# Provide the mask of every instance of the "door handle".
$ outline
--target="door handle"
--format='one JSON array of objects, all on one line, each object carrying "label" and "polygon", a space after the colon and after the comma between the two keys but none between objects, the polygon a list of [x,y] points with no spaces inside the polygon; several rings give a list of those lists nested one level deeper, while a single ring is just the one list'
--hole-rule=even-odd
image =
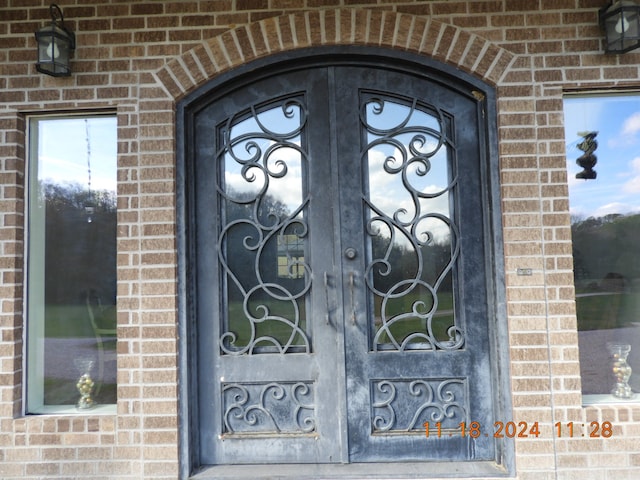
[{"label": "door handle", "polygon": [[355,298],[355,276],[354,272],[350,272],[349,275],[350,303],[351,301],[351,317],[352,325],[356,324]]},{"label": "door handle", "polygon": [[329,276],[327,272],[325,271],[323,276],[323,280],[325,292],[325,308],[326,306],[325,320],[327,325],[330,325],[330,316],[329,293]]},{"label": "door handle", "polygon": [[[355,326],[357,321],[355,305],[355,287],[356,281],[354,272],[349,272],[348,280],[350,300],[351,318],[351,323]],[[323,284],[325,292],[325,306],[326,310],[325,317],[325,321],[327,325],[331,324],[330,312],[331,312],[329,296],[331,288],[330,281],[330,276],[327,272],[323,272]]]}]

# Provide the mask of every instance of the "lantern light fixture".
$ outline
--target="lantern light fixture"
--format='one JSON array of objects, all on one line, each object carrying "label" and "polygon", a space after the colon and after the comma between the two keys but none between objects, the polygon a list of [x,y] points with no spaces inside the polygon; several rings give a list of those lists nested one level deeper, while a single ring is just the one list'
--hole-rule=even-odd
[{"label": "lantern light fixture", "polygon": [[38,60],[35,68],[40,72],[56,77],[71,76],[70,59],[75,49],[75,34],[65,27],[64,22],[64,18],[61,9],[55,4],[51,4],[49,10],[51,17],[51,24],[44,27],[35,32],[35,36],[38,47]]},{"label": "lantern light fixture", "polygon": [[625,53],[640,47],[640,6],[633,0],[617,0],[602,8],[599,13],[600,24],[605,32],[605,52],[618,54]]}]

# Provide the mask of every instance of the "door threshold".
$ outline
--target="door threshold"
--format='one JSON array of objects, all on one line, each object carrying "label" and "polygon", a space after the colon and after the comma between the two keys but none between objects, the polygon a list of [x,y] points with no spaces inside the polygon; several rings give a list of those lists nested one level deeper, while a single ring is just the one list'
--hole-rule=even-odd
[{"label": "door threshold", "polygon": [[195,480],[231,479],[235,480],[284,479],[308,480],[317,479],[383,479],[387,480],[449,478],[484,477],[498,478],[511,476],[504,466],[490,461],[476,462],[431,462],[409,463],[365,463],[343,464],[274,464],[207,466],[200,468],[198,472],[188,478]]}]

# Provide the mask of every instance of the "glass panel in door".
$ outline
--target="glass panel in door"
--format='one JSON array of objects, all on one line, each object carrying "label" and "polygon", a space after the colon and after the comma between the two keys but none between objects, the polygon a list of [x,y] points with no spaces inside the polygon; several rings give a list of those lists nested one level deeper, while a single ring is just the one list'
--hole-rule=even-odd
[{"label": "glass panel in door", "polygon": [[217,160],[220,166],[220,180],[217,185],[221,207],[221,230],[218,238],[219,260],[223,273],[224,326],[220,346],[224,354],[235,355],[273,352],[284,353],[312,351],[307,327],[307,306],[311,285],[311,269],[308,263],[308,214],[309,196],[306,173],[308,160],[306,146],[301,145],[306,113],[300,98],[290,98],[285,101],[252,109],[239,118],[230,118],[219,129],[219,143],[222,147]]},{"label": "glass panel in door", "polygon": [[365,275],[374,318],[371,344],[373,351],[454,348],[464,342],[460,330],[455,325],[452,268],[458,255],[457,228],[453,222],[451,193],[457,179],[453,178],[447,134],[441,130],[450,126],[448,121],[431,107],[419,104],[415,99],[386,97],[373,92],[363,92],[364,116],[362,126],[366,130],[365,165],[364,179],[366,192],[365,205],[366,227],[370,250]]}]

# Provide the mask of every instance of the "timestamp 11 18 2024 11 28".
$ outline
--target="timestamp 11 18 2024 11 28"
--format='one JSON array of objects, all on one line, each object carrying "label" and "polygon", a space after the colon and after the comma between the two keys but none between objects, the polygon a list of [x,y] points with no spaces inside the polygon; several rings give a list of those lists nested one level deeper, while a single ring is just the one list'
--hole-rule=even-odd
[{"label": "timestamp 11 18 2024 11 28", "polygon": [[[517,423],[512,421],[505,422],[495,421],[492,429],[488,432],[479,422],[473,421],[469,423],[465,422],[458,423],[458,428],[443,428],[441,422],[435,422],[431,425],[428,421],[423,424],[427,438],[440,438],[457,436],[475,438],[482,436],[498,438],[527,438],[531,437],[538,438],[541,434],[540,423],[536,421],[531,423],[522,421]],[[555,422],[550,432],[558,438],[575,438],[579,437],[600,438],[609,438],[613,436],[613,424],[608,421],[593,421],[589,423],[565,422]]]}]

